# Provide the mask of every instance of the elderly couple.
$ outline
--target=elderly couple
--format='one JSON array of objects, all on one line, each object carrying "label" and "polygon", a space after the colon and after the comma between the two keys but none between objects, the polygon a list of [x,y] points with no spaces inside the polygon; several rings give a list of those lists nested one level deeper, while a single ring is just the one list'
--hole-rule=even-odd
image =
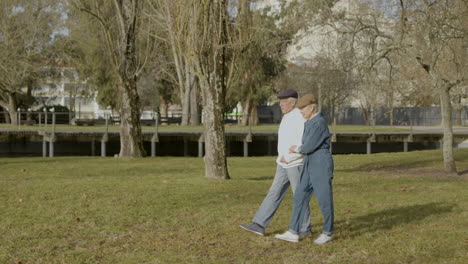
[{"label": "elderly couple", "polygon": [[299,239],[311,233],[310,213],[309,204],[312,194],[315,193],[324,219],[322,234],[313,242],[317,244],[324,244],[332,240],[334,213],[332,188],[333,170],[334,166],[330,150],[330,137],[327,123],[321,113],[317,111],[316,98],[311,94],[304,95],[298,101],[298,95],[296,91],[289,89],[278,94],[281,110],[284,115],[280,124],[278,134],[278,153],[276,174],[268,193],[262,203],[255,216],[251,225],[241,225],[241,228],[259,235],[264,235],[267,228],[286,193],[290,184],[294,195],[293,211],[288,232],[274,236],[279,239],[291,242],[299,242]]}]

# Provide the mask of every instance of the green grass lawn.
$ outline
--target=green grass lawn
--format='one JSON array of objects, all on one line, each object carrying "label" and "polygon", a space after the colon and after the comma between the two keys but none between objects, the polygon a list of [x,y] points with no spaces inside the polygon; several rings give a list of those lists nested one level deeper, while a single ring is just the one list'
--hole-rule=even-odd
[{"label": "green grass lawn", "polygon": [[[367,126],[343,125],[334,127],[332,126],[329,127],[330,131],[350,131],[377,131],[381,132],[386,131],[391,131],[395,132],[400,131],[411,131],[410,127],[407,129],[395,127],[383,126],[375,126],[377,127]],[[253,131],[277,131],[279,126],[277,125],[267,125],[253,126],[250,128],[249,126],[227,125],[225,127],[226,131],[249,131],[250,129]],[[107,126],[82,126],[60,125],[56,125],[56,129],[65,130],[105,130]],[[168,125],[158,127],[159,130],[170,130],[189,131],[193,130],[198,131],[202,131],[204,127],[200,126],[190,126]],[[19,127],[22,130],[33,130],[44,129],[44,125],[40,126],[36,125],[32,126],[23,125]],[[18,129],[18,126],[14,126],[7,124],[0,124],[0,128]],[[142,126],[142,130],[155,130],[155,126]],[[109,130],[119,130],[121,126],[115,125],[109,126]],[[50,123],[47,127],[47,129],[51,129]]]},{"label": "green grass lawn", "polygon": [[222,181],[204,178],[203,159],[166,157],[134,159],[84,157],[40,158],[0,158],[0,263],[269,263],[467,263],[468,253],[468,150],[457,150],[456,155],[457,165],[462,175],[458,177],[448,177],[441,171],[441,151],[426,151],[402,153],[363,155],[338,155],[334,157],[336,166],[334,184],[336,225],[333,243],[318,246],[311,242],[320,233],[322,221],[315,198],[311,202],[313,234],[296,244],[275,239],[274,234],[287,230],[293,198],[288,194],[263,238],[241,230],[238,225],[250,222],[270,186],[275,168],[274,157],[244,158],[229,158],[228,163],[232,180]]}]

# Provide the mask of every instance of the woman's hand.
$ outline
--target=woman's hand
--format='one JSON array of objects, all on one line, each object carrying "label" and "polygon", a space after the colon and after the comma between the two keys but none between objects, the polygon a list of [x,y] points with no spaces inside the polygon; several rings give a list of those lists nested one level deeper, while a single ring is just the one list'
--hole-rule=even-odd
[{"label": "woman's hand", "polygon": [[288,164],[288,163],[284,157],[285,156],[281,156],[280,162],[287,164]]},{"label": "woman's hand", "polygon": [[298,153],[297,150],[297,145],[292,145],[289,149],[289,153]]}]

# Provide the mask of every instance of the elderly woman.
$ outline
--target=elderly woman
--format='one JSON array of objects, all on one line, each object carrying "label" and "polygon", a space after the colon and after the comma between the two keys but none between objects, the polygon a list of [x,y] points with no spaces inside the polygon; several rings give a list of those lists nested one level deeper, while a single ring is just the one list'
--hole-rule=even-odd
[{"label": "elderly woman", "polygon": [[312,194],[315,193],[324,219],[323,229],[322,234],[313,242],[317,244],[323,244],[331,241],[333,230],[334,214],[332,184],[334,166],[332,156],[330,152],[330,136],[327,123],[322,114],[317,111],[316,98],[311,94],[307,94],[300,98],[297,105],[306,121],[301,146],[291,146],[290,153],[299,153],[304,155],[304,163],[300,182],[294,195],[294,201],[293,212],[290,224],[290,229],[284,233],[276,235],[276,238],[292,242],[298,242],[300,237],[298,233],[304,218],[304,214],[308,212],[309,204]]}]

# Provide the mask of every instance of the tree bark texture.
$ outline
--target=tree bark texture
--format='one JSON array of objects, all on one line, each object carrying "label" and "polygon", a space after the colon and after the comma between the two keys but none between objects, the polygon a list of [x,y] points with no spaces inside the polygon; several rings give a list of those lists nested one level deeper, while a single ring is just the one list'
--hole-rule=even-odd
[{"label": "tree bark texture", "polygon": [[135,79],[129,79],[121,86],[122,102],[120,114],[121,121],[120,126],[120,137],[121,147],[119,156],[124,157],[144,157],[146,153],[143,146],[143,140],[140,121],[140,106],[138,92],[137,92]]},{"label": "tree bark texture", "polygon": [[[163,96],[159,96],[160,100],[159,108],[160,114],[159,118],[163,120],[167,120],[168,114],[168,109],[169,105],[168,103]],[[161,125],[166,125],[169,123],[165,122],[162,122]]]},{"label": "tree bark texture", "polygon": [[121,33],[119,34],[120,48],[119,66],[118,70],[122,100],[121,105],[121,115],[120,134],[121,146],[119,155],[122,157],[142,157],[146,155],[143,147],[143,140],[140,122],[140,101],[137,88],[137,73],[140,66],[138,62],[137,39],[139,24],[139,17],[141,14],[141,4],[137,1],[123,1],[127,3],[120,2],[116,4],[120,13],[120,27]]},{"label": "tree bark texture", "polygon": [[212,83],[205,81],[202,84],[203,107],[204,119],[205,157],[204,156],[205,167],[205,174],[207,178],[222,179],[230,179],[230,178],[227,168],[224,125],[224,114],[223,116],[225,100],[223,92],[218,92],[224,89]]},{"label": "tree bark texture", "polygon": [[205,151],[205,176],[209,178],[220,179],[230,179],[227,167],[224,128],[224,121],[225,101],[228,71],[228,48],[229,44],[228,35],[228,24],[227,1],[221,0],[202,0],[191,2],[193,10],[191,18],[192,20],[191,25],[195,25],[187,38],[187,47],[191,66],[198,78],[201,90],[203,104]]},{"label": "tree bark texture", "polygon": [[258,124],[259,119],[258,114],[257,107],[254,102],[255,101],[248,98],[245,102],[243,108],[243,115],[241,125],[245,126],[252,125],[254,126]]},{"label": "tree bark texture", "polygon": [[195,75],[194,77],[193,86],[191,90],[190,101],[190,125],[200,125],[200,109],[199,102],[198,97],[199,99],[198,92],[198,81]]},{"label": "tree bark texture", "polygon": [[185,126],[189,124],[191,107],[190,106],[191,100],[190,100],[193,81],[192,80],[192,76],[188,63],[185,63],[185,75],[184,73],[185,81],[185,85],[183,86],[184,92],[182,95],[182,100],[183,98],[182,105],[182,118],[181,125]]},{"label": "tree bark texture", "polygon": [[441,109],[443,130],[444,134],[443,143],[443,150],[444,168],[446,173],[452,174],[457,172],[454,158],[453,149],[453,142],[452,119],[452,110],[450,98],[450,88],[440,89],[440,95]]},{"label": "tree bark texture", "polygon": [[0,106],[3,108],[5,117],[5,122],[13,125],[17,125],[17,106],[16,97],[14,93],[9,92],[5,92],[4,97],[6,97],[4,100],[0,101]]},{"label": "tree bark texture", "polygon": [[13,125],[17,125],[18,123],[17,105],[16,98],[15,94],[8,93],[10,94],[6,95],[8,96],[8,104],[7,106],[10,118],[10,123]]},{"label": "tree bark texture", "polygon": [[[105,51],[111,63],[112,70],[115,74],[120,100],[119,110],[121,122],[120,127],[120,134],[121,146],[119,155],[122,157],[143,157],[145,153],[143,146],[143,141],[140,122],[140,101],[137,89],[138,74],[143,66],[144,57],[140,54],[139,49],[143,47],[139,42],[139,35],[144,17],[142,9],[145,2],[137,0],[115,0],[109,1],[87,0],[81,0],[76,2],[78,9],[91,15],[101,25],[101,38],[106,46]],[[151,46],[149,39],[145,42]]]}]

